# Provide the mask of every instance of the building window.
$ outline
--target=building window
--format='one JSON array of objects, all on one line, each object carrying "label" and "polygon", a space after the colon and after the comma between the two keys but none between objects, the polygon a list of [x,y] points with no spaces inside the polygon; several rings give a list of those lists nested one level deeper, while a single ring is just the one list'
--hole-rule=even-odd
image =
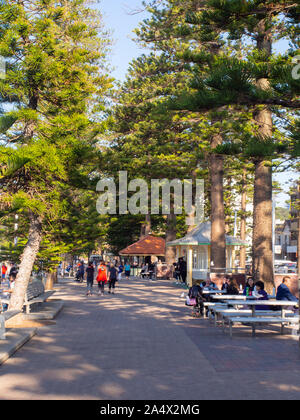
[{"label": "building window", "polygon": [[198,270],[207,270],[208,268],[208,256],[207,247],[203,246],[193,247],[193,269]]}]

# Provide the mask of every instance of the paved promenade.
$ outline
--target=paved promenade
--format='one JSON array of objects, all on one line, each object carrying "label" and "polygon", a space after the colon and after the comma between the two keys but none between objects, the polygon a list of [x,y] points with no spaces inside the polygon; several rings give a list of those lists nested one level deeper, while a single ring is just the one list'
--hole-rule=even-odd
[{"label": "paved promenade", "polygon": [[115,295],[85,297],[85,285],[66,280],[54,286],[58,292],[53,296],[64,300],[65,305],[53,324],[39,328],[36,336],[0,367],[0,399],[109,399],[149,400],[158,399],[197,400],[224,399],[300,399],[300,351],[297,342],[288,336],[281,336],[273,332],[265,334],[258,333],[258,337],[253,339],[248,331],[237,329],[232,340],[207,320],[190,318],[190,309],[184,306],[184,301],[180,296],[182,291],[166,281],[152,282],[137,280],[122,281]]}]

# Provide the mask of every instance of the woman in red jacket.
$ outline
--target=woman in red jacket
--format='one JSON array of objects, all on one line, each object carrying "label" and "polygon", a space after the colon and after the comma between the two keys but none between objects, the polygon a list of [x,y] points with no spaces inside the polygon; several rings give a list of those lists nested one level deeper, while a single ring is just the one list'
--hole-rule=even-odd
[{"label": "woman in red jacket", "polygon": [[98,272],[97,279],[98,285],[99,291],[98,289],[98,294],[100,294],[104,295],[104,289],[105,285],[107,282],[107,268],[104,262],[101,262]]}]

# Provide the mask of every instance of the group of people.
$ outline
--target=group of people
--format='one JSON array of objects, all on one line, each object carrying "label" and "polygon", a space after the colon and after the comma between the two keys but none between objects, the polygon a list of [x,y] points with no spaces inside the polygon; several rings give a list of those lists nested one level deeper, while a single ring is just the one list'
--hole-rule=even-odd
[{"label": "group of people", "polygon": [[[213,290],[218,290],[217,286],[213,281],[209,280],[206,282],[198,282],[189,289],[188,298],[193,300],[195,306],[199,312],[199,315],[203,316],[204,310],[204,302],[214,301],[213,296],[203,294],[204,289]],[[243,295],[248,296],[254,296],[257,300],[261,300],[265,301],[269,300],[269,296],[265,289],[265,285],[263,281],[256,281],[255,283],[253,278],[249,277],[243,290]],[[281,301],[285,301],[298,302],[298,299],[291,293],[292,281],[291,277],[287,276],[282,278],[282,282],[277,289],[276,296],[276,300]],[[222,286],[222,290],[225,290],[227,295],[237,295],[240,293],[238,284],[232,276],[226,274],[225,280]],[[261,305],[254,308],[258,310],[276,310],[278,307],[271,307],[267,305]]]},{"label": "group of people", "polygon": [[14,281],[17,275],[18,270],[16,265],[13,263],[10,264],[10,268],[8,267],[6,263],[2,263],[1,268],[1,280],[2,282],[6,280],[7,279],[10,281]]},{"label": "group of people", "polygon": [[93,287],[95,279],[98,286],[98,295],[105,295],[105,287],[108,283],[108,294],[115,294],[116,283],[121,280],[123,272],[128,280],[130,276],[131,267],[129,263],[126,263],[124,266],[121,262],[118,266],[116,263],[111,262],[108,264],[103,261],[102,260],[98,266],[91,260],[86,267],[82,260],[78,265],[76,280],[79,282],[83,282],[85,277],[87,282],[87,290],[86,294],[90,296],[93,292]]},{"label": "group of people", "polygon": [[[18,271],[17,266],[13,263],[11,263],[9,269],[6,263],[2,263],[1,268],[1,291],[0,298],[4,299],[8,299],[13,291],[15,285],[15,281]],[[8,307],[8,303],[2,303],[1,311],[6,311]]]},{"label": "group of people", "polygon": [[153,279],[154,276],[155,278],[155,264],[152,262],[148,263],[144,263],[142,266],[141,270],[140,275],[143,279],[146,277],[150,278],[148,279]]}]

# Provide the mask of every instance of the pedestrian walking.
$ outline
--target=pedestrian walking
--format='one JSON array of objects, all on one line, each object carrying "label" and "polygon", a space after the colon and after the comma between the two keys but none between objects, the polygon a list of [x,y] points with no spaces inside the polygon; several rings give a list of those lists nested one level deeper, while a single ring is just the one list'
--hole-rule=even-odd
[{"label": "pedestrian walking", "polygon": [[105,263],[103,262],[101,262],[98,273],[97,277],[98,287],[98,294],[104,295],[105,284],[107,283],[107,268]]},{"label": "pedestrian walking", "polygon": [[124,267],[122,263],[121,262],[118,268],[118,281],[121,281],[122,277],[122,274],[124,270]]},{"label": "pedestrian walking", "polygon": [[78,279],[80,283],[82,283],[84,279],[84,272],[85,270],[84,263],[83,260],[79,266],[78,271]]},{"label": "pedestrian walking", "polygon": [[124,269],[125,267],[125,275],[127,280],[129,279],[131,271],[131,267],[129,263],[128,262],[126,263]]},{"label": "pedestrian walking", "polygon": [[7,271],[8,269],[5,263],[3,263],[1,269],[2,276],[2,280],[5,280]]},{"label": "pedestrian walking", "polygon": [[111,262],[110,267],[108,274],[109,289],[108,293],[110,293],[114,294],[115,292],[115,286],[117,279],[118,271],[113,263],[112,264]]},{"label": "pedestrian walking", "polygon": [[173,264],[174,268],[174,277],[176,281],[176,283],[178,283],[180,279],[180,270],[179,261],[178,261]]},{"label": "pedestrian walking", "polygon": [[87,268],[86,269],[87,288],[87,295],[91,295],[92,293],[94,278],[94,274],[95,270],[94,267],[93,262],[90,261]]},{"label": "pedestrian walking", "polygon": [[186,284],[187,272],[187,265],[185,260],[181,257],[180,259],[179,257],[179,270],[181,279],[183,284]]}]

